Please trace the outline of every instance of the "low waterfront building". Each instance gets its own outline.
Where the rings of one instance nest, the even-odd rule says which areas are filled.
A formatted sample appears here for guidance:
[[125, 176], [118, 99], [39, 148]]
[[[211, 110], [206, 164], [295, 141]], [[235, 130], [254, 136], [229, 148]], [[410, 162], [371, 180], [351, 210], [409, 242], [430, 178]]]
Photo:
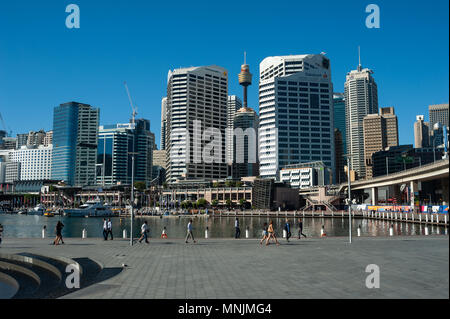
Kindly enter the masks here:
[[11, 151], [9, 156], [11, 162], [20, 162], [20, 173], [19, 180], [23, 181], [36, 180], [47, 180], [51, 178], [52, 160], [53, 145], [50, 144], [49, 146], [40, 145], [37, 147], [32, 147], [22, 146], [20, 149]]
[[289, 185], [294, 188], [308, 188], [313, 186], [324, 185], [329, 184], [332, 178], [330, 170], [321, 160], [316, 162], [305, 163], [289, 165], [284, 167], [280, 170], [280, 181]]

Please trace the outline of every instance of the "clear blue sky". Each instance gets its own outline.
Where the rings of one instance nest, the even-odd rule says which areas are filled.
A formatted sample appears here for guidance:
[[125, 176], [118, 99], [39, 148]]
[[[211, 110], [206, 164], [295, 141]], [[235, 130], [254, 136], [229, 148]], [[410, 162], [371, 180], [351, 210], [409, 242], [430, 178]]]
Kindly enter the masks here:
[[[32, 130], [52, 129], [53, 107], [68, 101], [79, 101], [101, 108], [100, 124], [109, 124], [128, 121], [131, 111], [123, 84], [125, 79], [139, 110], [138, 116], [148, 118], [159, 145], [160, 125], [160, 102], [166, 91], [167, 71], [172, 68], [217, 64], [229, 70], [229, 94], [243, 95], [236, 78], [243, 60], [243, 52], [247, 50], [247, 61], [254, 76], [254, 83], [249, 89], [249, 105], [257, 109], [259, 63], [267, 56], [326, 52], [331, 61], [333, 82], [336, 92], [343, 92], [346, 73], [357, 66], [357, 46], [361, 45], [362, 65], [374, 69], [374, 76], [378, 85], [380, 106], [394, 106], [399, 119], [400, 144], [413, 143], [413, 123], [417, 114], [424, 114], [428, 117], [427, 105], [449, 102], [449, 5], [447, 0], [417, 1], [384, 1], [379, 0], [357, 1], [283, 1], [212, 1], [108, 1], [98, 0], [42, 1], [1, 1], [0, 6], [0, 111], [14, 135]], [[381, 10], [381, 29], [369, 29], [365, 27], [365, 6], [375, 2]], [[81, 29], [67, 29], [65, 7], [72, 2], [79, 5], [81, 13]]]

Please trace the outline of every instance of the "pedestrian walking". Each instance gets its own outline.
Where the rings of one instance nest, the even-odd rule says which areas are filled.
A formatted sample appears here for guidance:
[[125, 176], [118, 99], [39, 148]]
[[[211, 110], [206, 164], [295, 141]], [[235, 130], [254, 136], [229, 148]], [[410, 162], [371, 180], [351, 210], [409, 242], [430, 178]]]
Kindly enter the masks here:
[[63, 245], [64, 243], [62, 236], [62, 229], [64, 226], [64, 224], [60, 221], [58, 221], [56, 227], [55, 226], [56, 237], [53, 243], [54, 245], [58, 245], [60, 241]]
[[193, 230], [192, 219], [190, 219], [188, 224], [187, 227], [187, 235], [185, 241], [185, 243], [189, 243], [188, 242], [190, 236], [195, 244], [196, 242], [193, 235]]
[[140, 244], [144, 238], [147, 244], [149, 243], [148, 239], [148, 235], [149, 229], [147, 221], [144, 221], [144, 222], [141, 227], [141, 236], [138, 241], [139, 241]]
[[273, 228], [273, 221], [270, 221], [268, 228], [268, 236], [266, 240], [266, 246], [269, 245], [269, 242], [272, 237], [275, 241], [277, 246], [279, 245], [279, 241], [278, 243], [277, 238], [275, 232]]
[[103, 234], [104, 240], [107, 240], [108, 234], [108, 224], [106, 219], [104, 217], [103, 219]]
[[291, 238], [291, 227], [289, 222], [287, 218], [286, 217], [286, 222], [284, 228], [284, 229], [286, 232], [286, 239], [288, 243], [289, 241], [290, 236]]
[[106, 236], [108, 239], [108, 235], [111, 235], [111, 240], [113, 240], [112, 224], [111, 220], [109, 217], [107, 224], [107, 232]]
[[260, 241], [260, 245], [261, 245], [263, 241], [267, 239], [268, 235], [268, 227], [267, 223], [264, 223], [263, 228], [262, 235], [262, 239]]
[[4, 229], [3, 225], [0, 223], [0, 245], [2, 242], [2, 236]]
[[302, 236], [306, 237], [304, 238], [308, 237], [304, 234], [303, 234], [302, 230], [303, 232], [303, 223], [301, 217], [298, 222], [299, 222], [298, 227], [299, 228], [298, 233], [298, 239], [301, 239], [301, 235]]
[[240, 237], [240, 232], [239, 221], [237, 217], [236, 216], [235, 223], [235, 239], [241, 238]]
[[167, 231], [166, 232], [166, 227], [164, 227], [161, 235], [161, 238], [166, 239], [168, 238]]

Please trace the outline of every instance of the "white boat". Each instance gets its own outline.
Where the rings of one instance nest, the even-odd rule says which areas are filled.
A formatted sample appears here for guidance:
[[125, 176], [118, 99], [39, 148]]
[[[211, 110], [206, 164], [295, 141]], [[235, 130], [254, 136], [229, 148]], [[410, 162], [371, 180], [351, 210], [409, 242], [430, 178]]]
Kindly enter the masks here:
[[100, 201], [88, 201], [77, 209], [64, 209], [64, 215], [70, 217], [101, 217], [114, 216], [113, 212], [109, 206], [105, 205]]
[[44, 215], [45, 211], [45, 207], [41, 204], [39, 204], [32, 209], [28, 211], [28, 214], [31, 215]]

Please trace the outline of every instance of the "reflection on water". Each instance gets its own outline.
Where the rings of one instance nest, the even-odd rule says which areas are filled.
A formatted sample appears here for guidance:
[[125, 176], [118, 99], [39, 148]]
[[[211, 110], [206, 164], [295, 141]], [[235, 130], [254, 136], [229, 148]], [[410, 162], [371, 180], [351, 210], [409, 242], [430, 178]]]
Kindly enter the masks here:
[[[4, 237], [28, 238], [39, 238], [44, 224], [47, 228], [47, 236], [52, 237], [55, 233], [54, 229], [59, 219], [65, 226], [63, 230], [63, 237], [81, 237], [82, 230], [86, 229], [88, 237], [102, 237], [103, 218], [80, 218], [56, 216], [51, 218], [42, 216], [30, 215], [10, 215], [0, 214], [0, 222], [4, 227]], [[167, 228], [169, 238], [181, 238], [185, 237], [187, 222], [192, 218], [194, 227], [194, 235], [198, 237], [204, 237], [204, 231], [208, 226], [210, 238], [227, 238], [234, 237], [234, 225], [235, 217], [171, 217], [156, 217], [135, 218], [133, 227], [134, 235], [139, 234], [142, 223], [147, 219], [150, 229], [150, 234], [152, 238], [160, 237], [163, 227]], [[420, 224], [362, 219], [353, 219], [352, 224], [352, 234], [357, 235], [357, 226], [361, 226], [361, 236], [388, 236], [390, 224], [394, 225], [394, 235], [425, 235], [425, 226]], [[323, 224], [327, 236], [348, 236], [348, 218], [316, 218], [303, 218], [303, 234], [314, 237], [320, 236], [320, 231]], [[240, 218], [241, 237], [245, 238], [245, 231], [248, 226], [251, 238], [260, 237], [264, 223], [273, 220], [276, 233], [278, 237], [282, 237], [285, 222], [285, 218], [250, 217]], [[122, 237], [122, 229], [130, 230], [130, 218], [116, 218], [112, 218], [113, 226], [113, 233], [115, 237]], [[429, 234], [447, 234], [447, 229], [441, 226], [429, 226]], [[292, 236], [298, 236], [298, 219], [290, 218]]]

